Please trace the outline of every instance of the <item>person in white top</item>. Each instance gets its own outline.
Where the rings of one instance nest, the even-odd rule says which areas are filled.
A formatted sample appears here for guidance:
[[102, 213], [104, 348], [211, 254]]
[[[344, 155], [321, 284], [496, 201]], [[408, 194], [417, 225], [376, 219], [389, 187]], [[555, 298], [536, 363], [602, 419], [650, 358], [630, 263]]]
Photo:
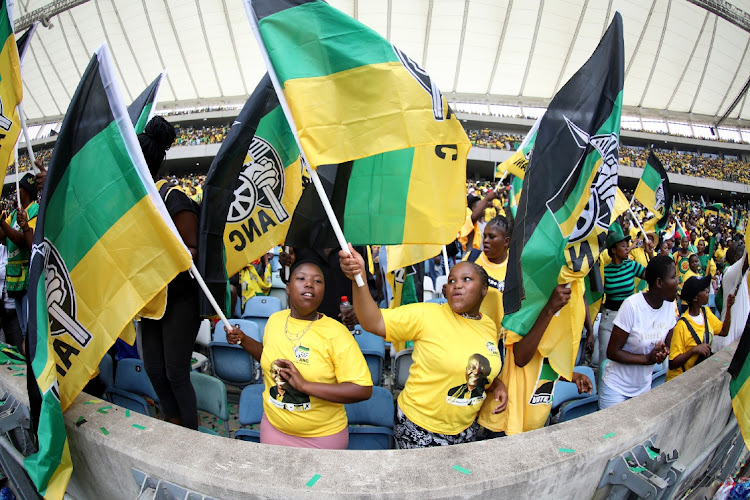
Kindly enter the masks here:
[[607, 349], [607, 356], [610, 360], [604, 368], [599, 395], [599, 405], [602, 410], [650, 390], [653, 365], [662, 363], [668, 356], [671, 334], [677, 320], [675, 303], [678, 287], [678, 281], [674, 262], [667, 256], [657, 256], [649, 262], [645, 278], [649, 285], [648, 291], [632, 295], [624, 301], [615, 319], [611, 337]]
[[[746, 250], [742, 253], [742, 257], [725, 270], [722, 289], [723, 291], [723, 305], [720, 318], [723, 322], [726, 318], [728, 303], [728, 297], [731, 293], [735, 295], [735, 301], [731, 308], [731, 316], [735, 318], [746, 318], [750, 312], [750, 293], [748, 293], [747, 280], [748, 265], [747, 252]], [[717, 352], [729, 345], [741, 336], [746, 324], [742, 321], [734, 321], [731, 325], [728, 333], [726, 337], [717, 337], [712, 344], [712, 352]], [[740, 284], [746, 284], [741, 287]]]

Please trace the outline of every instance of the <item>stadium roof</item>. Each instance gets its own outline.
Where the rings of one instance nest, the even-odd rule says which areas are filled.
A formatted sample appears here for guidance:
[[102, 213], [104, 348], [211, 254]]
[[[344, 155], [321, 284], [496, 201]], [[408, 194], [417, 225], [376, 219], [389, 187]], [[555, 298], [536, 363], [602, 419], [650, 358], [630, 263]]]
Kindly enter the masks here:
[[[515, 106], [543, 106], [589, 56], [617, 9], [623, 16], [625, 39], [625, 114], [715, 124], [737, 100], [725, 124], [750, 128], [750, 101], [744, 93], [750, 81], [750, 0], [503, 0], [330, 0], [331, 4], [378, 31], [424, 67], [451, 101], [488, 103]], [[29, 120], [37, 123], [61, 118], [93, 52], [103, 42], [108, 43], [114, 56], [118, 78], [128, 103], [166, 67], [169, 77], [160, 94], [160, 109], [243, 103], [265, 70], [241, 0], [15, 0], [15, 30], [27, 27], [33, 19], [43, 20], [33, 40], [24, 64], [24, 107]]]

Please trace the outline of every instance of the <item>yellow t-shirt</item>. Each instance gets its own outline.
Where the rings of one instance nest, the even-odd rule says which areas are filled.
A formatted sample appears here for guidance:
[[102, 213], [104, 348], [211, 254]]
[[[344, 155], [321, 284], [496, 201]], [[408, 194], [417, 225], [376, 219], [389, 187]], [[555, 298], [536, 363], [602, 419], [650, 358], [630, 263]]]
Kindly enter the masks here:
[[[685, 318], [690, 324], [700, 339], [703, 340], [705, 335], [706, 325], [698, 325], [686, 310], [677, 322], [674, 328], [671, 341], [669, 359], [671, 360], [698, 345], [689, 330], [682, 318]], [[716, 332], [721, 332], [723, 324], [713, 313], [709, 308], [705, 307], [708, 330], [708, 343], [711, 343]], [[692, 356], [686, 361], [682, 367], [675, 369], [671, 369], [667, 371], [666, 380], [670, 380], [695, 366], [698, 356], [697, 354]]]
[[630, 234], [632, 240], [634, 240], [636, 239], [638, 234], [640, 231], [637, 226], [633, 225], [632, 224], [629, 230], [629, 236]]
[[[495, 323], [498, 335], [502, 331], [502, 327], [501, 323], [504, 315], [502, 296], [504, 289], [508, 258], [502, 264], [495, 264], [489, 261], [483, 251], [475, 262], [486, 271], [490, 279], [488, 292], [483, 301], [480, 310], [484, 314], [490, 317]], [[469, 252], [464, 257], [464, 261], [468, 260]]]
[[398, 405], [411, 421], [429, 431], [442, 434], [453, 435], [460, 433], [473, 423], [486, 396], [485, 390], [500, 373], [502, 364], [497, 342], [497, 334], [494, 323], [484, 314], [480, 320], [467, 319], [453, 312], [448, 304], [415, 303], [388, 310], [382, 310], [386, 331], [386, 340], [393, 342], [414, 340], [413, 362], [405, 388], [398, 397]]
[[[273, 378], [271, 363], [278, 359], [286, 359], [293, 362], [303, 377], [309, 381], [331, 384], [349, 382], [362, 386], [372, 386], [372, 380], [365, 359], [351, 333], [340, 323], [324, 315], [312, 323], [292, 318], [288, 309], [273, 314], [268, 320], [265, 330], [261, 362], [265, 386], [263, 404], [266, 417], [275, 428], [287, 434], [302, 437], [315, 437], [328, 436], [341, 431], [348, 425], [344, 404], [330, 402], [297, 391], [287, 384], [284, 391], [280, 391]], [[288, 335], [294, 338], [310, 325], [309, 329], [298, 341], [292, 342], [284, 332], [288, 317]]]
[[262, 279], [252, 263], [240, 270], [239, 278], [241, 289], [242, 306], [243, 308], [248, 300], [252, 297], [258, 295], [268, 295], [272, 285], [272, 277], [270, 263], [266, 268]]
[[[508, 392], [508, 404], [506, 410], [496, 415], [490, 414], [495, 405], [493, 401], [488, 401], [481, 409], [478, 421], [480, 425], [492, 431], [499, 432], [505, 431], [508, 436], [541, 428], [545, 425], [552, 407], [552, 397], [555, 385], [559, 376], [537, 349], [531, 360], [523, 367], [518, 367], [514, 362], [513, 345], [523, 338], [512, 331], [506, 330], [506, 349], [505, 368], [501, 374], [501, 379], [505, 385]], [[577, 352], [580, 341], [580, 335], [573, 335], [574, 352]]]

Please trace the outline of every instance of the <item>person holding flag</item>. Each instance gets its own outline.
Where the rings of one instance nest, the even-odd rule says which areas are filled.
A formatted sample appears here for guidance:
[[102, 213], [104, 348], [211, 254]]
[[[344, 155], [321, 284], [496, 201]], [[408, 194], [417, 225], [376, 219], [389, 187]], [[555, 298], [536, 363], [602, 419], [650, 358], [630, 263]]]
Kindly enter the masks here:
[[[196, 396], [190, 378], [192, 350], [200, 326], [199, 305], [200, 288], [188, 271], [184, 271], [171, 281], [166, 289], [166, 303], [159, 307], [159, 313], [141, 320], [144, 365], [156, 392], [167, 421], [195, 430], [199, 426]], [[198, 207], [182, 190], [161, 180], [156, 185], [181, 238], [196, 261], [198, 251]], [[158, 179], [158, 172], [176, 136], [174, 127], [161, 116], [156, 116], [149, 121], [144, 130], [138, 137], [148, 168], [154, 180]]]

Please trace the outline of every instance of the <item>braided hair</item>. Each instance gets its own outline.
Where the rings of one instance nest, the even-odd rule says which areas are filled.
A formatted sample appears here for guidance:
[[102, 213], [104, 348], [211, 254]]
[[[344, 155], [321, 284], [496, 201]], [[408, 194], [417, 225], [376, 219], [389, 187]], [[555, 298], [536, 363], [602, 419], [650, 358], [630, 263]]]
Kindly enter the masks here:
[[169, 150], [176, 137], [176, 133], [174, 127], [163, 117], [156, 115], [147, 124], [143, 132], [137, 135], [143, 154], [152, 177], [157, 178], [158, 172], [166, 157], [166, 151]]

